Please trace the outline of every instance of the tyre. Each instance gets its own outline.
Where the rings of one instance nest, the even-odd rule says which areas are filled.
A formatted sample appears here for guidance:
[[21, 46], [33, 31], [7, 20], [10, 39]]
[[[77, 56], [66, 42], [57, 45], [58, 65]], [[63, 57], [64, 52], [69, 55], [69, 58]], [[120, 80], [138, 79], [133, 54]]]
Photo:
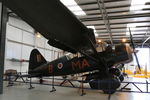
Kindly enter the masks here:
[[124, 80], [124, 76], [121, 74], [119, 77], [120, 81], [122, 82]]

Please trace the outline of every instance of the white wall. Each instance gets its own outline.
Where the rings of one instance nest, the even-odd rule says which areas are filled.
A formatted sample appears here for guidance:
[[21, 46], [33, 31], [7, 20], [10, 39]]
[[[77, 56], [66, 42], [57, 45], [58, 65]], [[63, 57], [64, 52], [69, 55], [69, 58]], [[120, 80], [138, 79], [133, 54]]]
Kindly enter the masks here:
[[28, 25], [28, 24], [21, 20], [11, 17], [9, 17], [9, 20], [7, 24], [6, 35], [6, 46], [5, 63], [5, 70], [8, 69], [15, 69], [19, 72], [27, 72], [28, 70], [28, 62], [21, 62], [11, 61], [10, 59], [14, 58], [20, 60], [22, 59], [27, 60], [29, 59], [30, 53], [33, 48], [37, 48], [46, 59], [47, 61], [51, 61], [57, 58], [59, 53], [59, 56], [61, 56], [63, 55], [63, 51], [48, 45], [47, 42], [48, 40], [43, 37], [40, 38], [36, 37], [35, 32], [34, 34], [34, 29]]
[[[147, 66], [147, 70], [150, 71], [150, 49], [149, 48], [137, 48], [136, 50], [140, 50], [138, 51], [137, 56], [138, 56], [138, 59], [142, 69], [145, 70], [145, 67]], [[134, 60], [134, 62], [137, 65], [136, 61]], [[134, 58], [134, 59], [136, 59]]]
[[[137, 55], [141, 69], [143, 70], [147, 69], [148, 72], [150, 72], [150, 48], [136, 48], [137, 51], [138, 49]], [[137, 64], [134, 54], [133, 56], [133, 61], [131, 63], [124, 65], [127, 67], [125, 68], [133, 72], [135, 71], [137, 67], [136, 68]]]

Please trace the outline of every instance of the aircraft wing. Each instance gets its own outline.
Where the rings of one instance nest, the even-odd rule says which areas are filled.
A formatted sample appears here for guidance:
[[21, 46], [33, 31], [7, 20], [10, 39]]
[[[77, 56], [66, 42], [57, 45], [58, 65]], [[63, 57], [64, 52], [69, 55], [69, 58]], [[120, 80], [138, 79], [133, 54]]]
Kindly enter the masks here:
[[80, 22], [74, 14], [70, 11], [58, 0], [0, 0], [1, 1], [9, 8], [20, 17], [30, 25], [37, 31], [41, 33], [43, 36], [49, 40], [49, 44], [58, 48], [74, 53], [84, 51], [92, 51], [92, 45], [91, 40], [94, 44], [96, 43], [95, 39], [94, 32], [89, 31], [89, 29]]

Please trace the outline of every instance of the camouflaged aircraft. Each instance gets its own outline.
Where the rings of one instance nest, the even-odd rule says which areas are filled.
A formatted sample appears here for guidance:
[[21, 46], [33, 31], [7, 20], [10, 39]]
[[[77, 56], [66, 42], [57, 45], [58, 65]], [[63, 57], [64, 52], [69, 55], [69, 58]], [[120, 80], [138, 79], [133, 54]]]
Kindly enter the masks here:
[[[96, 41], [93, 30], [88, 28], [82, 23], [80, 21], [73, 13], [58, 0], [0, 0], [5, 5], [10, 9], [22, 19], [30, 25], [37, 31], [43, 35], [48, 40], [48, 44], [57, 48], [73, 53], [74, 54], [79, 53], [83, 56], [79, 57], [69, 58], [68, 56], [64, 56], [51, 62], [47, 62], [37, 49], [32, 50], [29, 61], [29, 74], [33, 77], [55, 76], [59, 76], [68, 75], [86, 72], [93, 72], [86, 75], [86, 81], [90, 84], [91, 88], [98, 89], [102, 89], [106, 93], [114, 93], [116, 89], [120, 86], [120, 82], [123, 80], [123, 76], [120, 70], [116, 67], [113, 66], [117, 64], [127, 63], [132, 61], [132, 54], [133, 52], [129, 45], [123, 44], [117, 45], [113, 47], [109, 46], [103, 51], [99, 53], [96, 49]], [[112, 91], [107, 91], [108, 88], [111, 88]], [[99, 81], [105, 81], [100, 83]]]

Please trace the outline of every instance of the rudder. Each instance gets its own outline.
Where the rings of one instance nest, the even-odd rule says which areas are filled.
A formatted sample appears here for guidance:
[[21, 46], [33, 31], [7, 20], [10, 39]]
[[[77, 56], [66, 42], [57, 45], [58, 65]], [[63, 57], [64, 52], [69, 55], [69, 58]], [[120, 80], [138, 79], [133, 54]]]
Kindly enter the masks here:
[[47, 63], [46, 59], [45, 59], [37, 49], [33, 49], [31, 52], [29, 60], [29, 72], [33, 70], [43, 64]]

